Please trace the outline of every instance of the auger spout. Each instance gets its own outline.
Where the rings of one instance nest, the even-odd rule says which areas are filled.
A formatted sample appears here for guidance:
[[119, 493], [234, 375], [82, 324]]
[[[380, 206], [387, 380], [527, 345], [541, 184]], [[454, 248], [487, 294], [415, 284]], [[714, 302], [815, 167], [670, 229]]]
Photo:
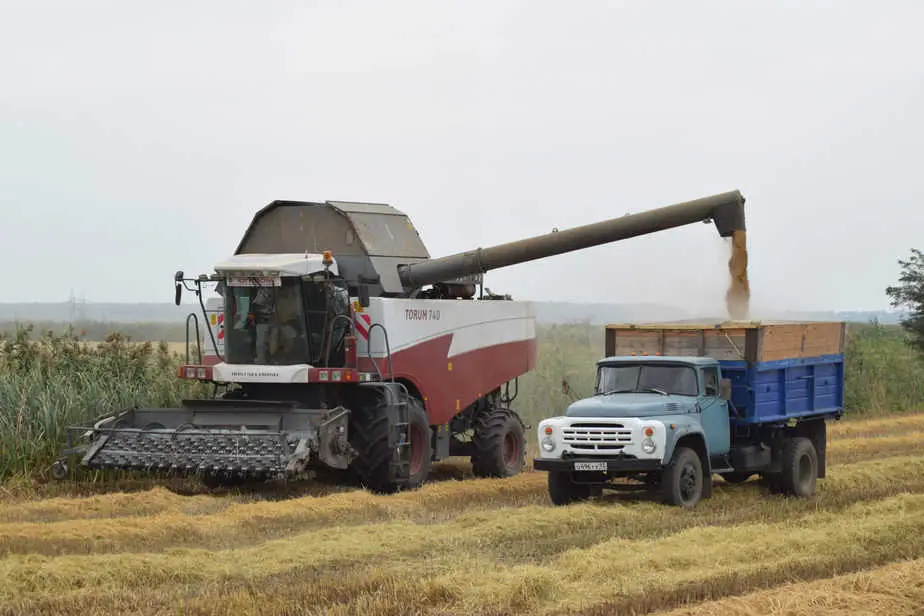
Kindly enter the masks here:
[[486, 248], [481, 248], [452, 255], [399, 266], [398, 272], [405, 289], [418, 289], [427, 285], [454, 280], [521, 263], [665, 230], [697, 222], [713, 222], [721, 237], [731, 237], [736, 230], [745, 231], [744, 196], [737, 190], [719, 194], [551, 233]]

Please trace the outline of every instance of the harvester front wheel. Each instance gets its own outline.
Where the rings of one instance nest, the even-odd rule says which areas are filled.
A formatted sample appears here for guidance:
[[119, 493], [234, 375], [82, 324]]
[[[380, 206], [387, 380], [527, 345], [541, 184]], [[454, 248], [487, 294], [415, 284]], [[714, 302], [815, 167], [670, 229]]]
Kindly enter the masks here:
[[515, 412], [506, 408], [493, 408], [480, 414], [475, 421], [473, 440], [474, 452], [471, 459], [474, 474], [479, 477], [509, 477], [519, 474], [525, 462], [525, 441], [523, 423]]
[[407, 487], [415, 490], [427, 480], [432, 464], [433, 450], [432, 452], [431, 431], [427, 415], [421, 403], [416, 398], [410, 398], [408, 412], [410, 448], [410, 474]]
[[404, 489], [416, 489], [427, 479], [432, 461], [432, 451], [428, 420], [422, 403], [413, 397], [408, 399], [408, 434], [410, 441], [410, 474], [407, 480], [394, 476], [392, 464], [392, 451], [389, 445], [389, 438], [392, 427], [389, 422], [389, 414], [384, 402], [364, 408], [353, 410], [350, 423], [351, 444], [358, 454], [352, 464], [352, 468], [362, 485], [376, 493], [391, 493]]

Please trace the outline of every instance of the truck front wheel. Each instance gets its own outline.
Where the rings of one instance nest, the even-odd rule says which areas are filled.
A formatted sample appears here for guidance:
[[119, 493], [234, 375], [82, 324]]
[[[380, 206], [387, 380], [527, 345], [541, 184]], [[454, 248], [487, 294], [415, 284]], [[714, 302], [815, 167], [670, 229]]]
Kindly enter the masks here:
[[703, 473], [702, 464], [698, 454], [691, 448], [681, 446], [676, 448], [669, 464], [663, 471], [661, 484], [663, 489], [665, 502], [670, 505], [691, 508], [695, 506], [701, 499], [703, 490]]
[[811, 497], [815, 492], [818, 469], [818, 462], [817, 453], [811, 439], [804, 437], [795, 437], [787, 439], [783, 447], [782, 456], [782, 472], [779, 478], [780, 486], [784, 493], [801, 498]]
[[592, 491], [590, 486], [573, 483], [570, 471], [548, 471], [548, 489], [551, 501], [554, 505], [563, 506], [575, 502], [587, 500], [591, 495]]

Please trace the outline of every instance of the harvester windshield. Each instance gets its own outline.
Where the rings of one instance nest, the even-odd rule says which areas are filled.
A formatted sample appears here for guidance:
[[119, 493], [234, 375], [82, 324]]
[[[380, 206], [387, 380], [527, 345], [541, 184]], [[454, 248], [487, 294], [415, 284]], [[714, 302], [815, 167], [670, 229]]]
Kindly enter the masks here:
[[301, 295], [301, 280], [284, 278], [280, 286], [265, 285], [229, 286], [226, 292], [226, 340], [225, 344], [226, 360], [233, 364], [247, 364], [280, 365], [306, 362], [309, 356], [309, 343], [307, 333], [305, 313]]
[[[349, 314], [349, 298], [344, 284], [333, 280], [305, 280], [295, 277], [283, 277], [280, 282], [268, 284], [255, 278], [225, 286], [226, 308], [226, 334], [225, 349], [226, 361], [233, 364], [268, 365], [286, 365], [315, 362], [324, 361], [328, 344], [331, 357], [336, 358], [341, 347], [344, 330], [350, 323], [344, 319], [335, 319], [336, 315]], [[325, 340], [325, 336], [331, 334], [331, 340]]]

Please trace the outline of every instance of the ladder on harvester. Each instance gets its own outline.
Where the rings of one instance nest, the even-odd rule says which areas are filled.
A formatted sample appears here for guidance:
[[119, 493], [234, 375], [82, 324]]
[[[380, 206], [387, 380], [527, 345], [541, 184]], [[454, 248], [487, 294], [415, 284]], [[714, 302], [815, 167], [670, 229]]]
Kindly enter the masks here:
[[408, 408], [410, 395], [403, 383], [394, 383], [398, 388], [396, 397], [399, 399], [389, 404], [390, 445], [392, 450], [391, 475], [402, 484], [406, 484], [410, 477], [410, 468], [411, 446], [409, 432], [409, 425]]
[[[409, 481], [410, 471], [411, 443], [410, 444], [408, 410], [410, 394], [405, 385], [394, 380], [394, 374], [389, 340], [387, 330], [381, 323], [373, 323], [368, 327], [367, 350], [369, 360], [376, 368], [380, 382], [384, 384], [387, 392], [389, 432], [389, 444], [392, 454], [390, 464], [390, 476], [395, 478], [397, 482], [403, 485]], [[384, 336], [388, 366], [389, 382], [385, 382], [371, 353], [371, 345], [372, 331], [376, 328], [381, 328]]]

